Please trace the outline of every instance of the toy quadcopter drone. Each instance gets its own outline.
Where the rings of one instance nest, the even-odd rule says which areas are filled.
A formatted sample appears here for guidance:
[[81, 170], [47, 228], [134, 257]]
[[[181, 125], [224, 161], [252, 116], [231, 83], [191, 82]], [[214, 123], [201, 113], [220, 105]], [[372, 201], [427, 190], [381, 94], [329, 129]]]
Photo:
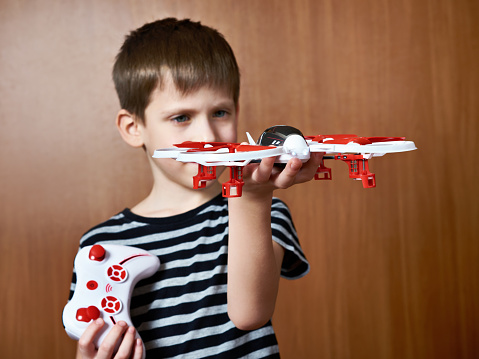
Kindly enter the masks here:
[[348, 164], [349, 170], [349, 177], [356, 180], [361, 180], [364, 188], [372, 188], [376, 186], [375, 175], [369, 171], [368, 160], [374, 157], [382, 156], [388, 153], [395, 153], [416, 150], [416, 145], [411, 141], [405, 141], [405, 137], [360, 137], [348, 134], [332, 135], [303, 136], [300, 130], [290, 126], [279, 125], [268, 128], [260, 137], [257, 144], [247, 132], [249, 144], [217, 142], [197, 142], [187, 141], [180, 144], [174, 144], [172, 148], [158, 149], [154, 152], [153, 158], [170, 158], [182, 162], [198, 163], [198, 174], [193, 177], [193, 189], [206, 187], [206, 181], [216, 179], [216, 166], [230, 166], [230, 179], [222, 185], [223, 197], [241, 197], [244, 183], [242, 177], [242, 167], [252, 162], [258, 162], [265, 157], [276, 157], [275, 163], [287, 163], [293, 156], [304, 162], [309, 160], [311, 152], [320, 152], [325, 154], [315, 175], [316, 180], [332, 180], [331, 169], [324, 166], [324, 159], [331, 159], [340, 160]]

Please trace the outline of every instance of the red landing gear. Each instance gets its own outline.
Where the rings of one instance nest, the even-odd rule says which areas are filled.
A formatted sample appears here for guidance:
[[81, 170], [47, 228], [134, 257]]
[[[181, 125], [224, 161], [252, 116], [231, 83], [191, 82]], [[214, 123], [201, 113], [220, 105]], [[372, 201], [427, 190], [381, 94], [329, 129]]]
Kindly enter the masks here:
[[194, 189], [203, 188], [206, 186], [206, 181], [215, 179], [216, 177], [216, 167], [214, 166], [204, 166], [200, 164], [198, 164], [198, 173], [197, 175], [193, 177], [193, 187]]
[[315, 174], [314, 180], [332, 180], [332, 175], [331, 168], [329, 168], [325, 167], [324, 163], [324, 159], [323, 159], [320, 164]]
[[[233, 197], [241, 197], [242, 193], [242, 188], [244, 184], [242, 176], [242, 166], [230, 166], [230, 180], [222, 184], [222, 192], [223, 196], [228, 198]], [[193, 189], [205, 188], [207, 181], [216, 179], [216, 166], [205, 166], [198, 163], [198, 174], [193, 177]]]
[[230, 180], [222, 184], [223, 192], [223, 197], [231, 198], [236, 197], [241, 197], [242, 193], [242, 188], [244, 184], [242, 176], [242, 167], [238, 166], [230, 166]]
[[[333, 157], [325, 157], [328, 158], [333, 158], [336, 160], [340, 160], [348, 164], [349, 172], [349, 177], [357, 180], [361, 180], [364, 188], [372, 188], [376, 187], [375, 174], [369, 171], [368, 159], [365, 159], [363, 155], [349, 154], [340, 154]], [[324, 166], [324, 162], [321, 163], [315, 175], [315, 180], [332, 180], [331, 169]]]

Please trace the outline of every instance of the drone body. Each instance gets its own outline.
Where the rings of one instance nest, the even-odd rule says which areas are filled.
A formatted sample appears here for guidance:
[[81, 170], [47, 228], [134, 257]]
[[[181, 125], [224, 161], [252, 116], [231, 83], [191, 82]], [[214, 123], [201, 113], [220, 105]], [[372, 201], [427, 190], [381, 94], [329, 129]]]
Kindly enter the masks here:
[[406, 141], [404, 137], [359, 137], [355, 135], [331, 135], [305, 136], [296, 128], [289, 126], [273, 126], [264, 131], [256, 144], [248, 132], [249, 144], [214, 142], [194, 142], [186, 141], [171, 148], [155, 150], [153, 158], [170, 158], [182, 162], [192, 162], [198, 164], [198, 174], [193, 177], [193, 188], [203, 188], [208, 180], [216, 179], [216, 166], [230, 166], [230, 180], [222, 184], [224, 197], [240, 197], [242, 193], [243, 181], [241, 168], [252, 162], [257, 162], [266, 157], [276, 157], [276, 163], [287, 163], [292, 157], [299, 158], [303, 163], [309, 160], [311, 152], [320, 152], [325, 155], [315, 175], [316, 180], [332, 180], [331, 169], [324, 166], [324, 159], [330, 159], [341, 160], [348, 164], [350, 178], [362, 181], [364, 188], [371, 188], [376, 186], [375, 175], [369, 171], [368, 160], [374, 157], [382, 156], [388, 153], [395, 153], [416, 150], [414, 142]]

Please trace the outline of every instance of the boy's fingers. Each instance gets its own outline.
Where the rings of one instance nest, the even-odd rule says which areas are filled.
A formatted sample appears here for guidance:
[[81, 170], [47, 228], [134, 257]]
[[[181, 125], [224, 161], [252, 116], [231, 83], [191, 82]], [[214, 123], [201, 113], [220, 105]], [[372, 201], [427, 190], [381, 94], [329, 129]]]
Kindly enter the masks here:
[[118, 342], [120, 341], [123, 334], [127, 329], [128, 327], [124, 321], [120, 321], [115, 325], [113, 327], [103, 340], [98, 349], [98, 353], [97, 358], [102, 359], [111, 358], [114, 351]]
[[135, 342], [135, 346], [133, 350], [133, 355], [132, 359], [141, 359], [143, 355], [143, 347], [142, 343], [140, 339], [137, 339]]
[[255, 182], [260, 183], [264, 183], [268, 181], [270, 179], [273, 166], [276, 159], [275, 157], [268, 157], [262, 159], [259, 165], [258, 165], [253, 173], [252, 177]]
[[306, 182], [313, 178], [322, 160], [323, 153], [312, 153], [310, 158], [305, 164], [297, 158], [291, 158], [284, 168], [285, 169], [276, 168], [274, 165], [276, 157], [271, 157], [263, 158], [259, 164], [253, 164], [244, 171], [242, 174], [251, 173], [251, 179], [258, 184], [265, 184], [269, 182], [273, 188], [284, 189], [296, 184]]
[[104, 321], [100, 318], [99, 318], [88, 326], [80, 338], [78, 342], [78, 348], [83, 358], [90, 358], [94, 357], [96, 353], [96, 349], [93, 341], [95, 337], [104, 325]]
[[291, 158], [288, 162], [283, 171], [279, 173], [274, 182], [276, 187], [284, 189], [289, 187], [296, 183], [296, 177], [303, 165], [300, 159], [295, 158]]
[[131, 353], [133, 352], [135, 345], [135, 339], [136, 331], [134, 327], [129, 327], [124, 336], [121, 344], [116, 355], [115, 354], [115, 359], [124, 359], [129, 358]]
[[301, 183], [306, 182], [312, 179], [314, 176], [318, 168], [321, 163], [323, 155], [322, 153], [311, 153], [311, 157], [310, 158], [307, 162], [303, 164], [303, 166], [297, 176], [296, 175], [295, 183]]

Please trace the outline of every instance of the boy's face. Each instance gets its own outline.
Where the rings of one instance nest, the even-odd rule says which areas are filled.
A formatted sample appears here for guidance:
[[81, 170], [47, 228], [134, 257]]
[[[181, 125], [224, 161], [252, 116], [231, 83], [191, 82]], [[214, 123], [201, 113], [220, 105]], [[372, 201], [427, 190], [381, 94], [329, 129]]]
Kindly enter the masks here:
[[[156, 179], [169, 179], [188, 188], [192, 188], [192, 176], [197, 175], [198, 165], [191, 162], [187, 164], [168, 159], [153, 159], [152, 155], [156, 149], [172, 147], [172, 145], [186, 141], [223, 142], [237, 142], [237, 109], [233, 100], [225, 91], [204, 87], [185, 95], [178, 91], [172, 81], [164, 81], [162, 89], [156, 89], [152, 94], [151, 100], [145, 111], [145, 125], [139, 125], [140, 134]], [[224, 167], [217, 167], [218, 175]]]

